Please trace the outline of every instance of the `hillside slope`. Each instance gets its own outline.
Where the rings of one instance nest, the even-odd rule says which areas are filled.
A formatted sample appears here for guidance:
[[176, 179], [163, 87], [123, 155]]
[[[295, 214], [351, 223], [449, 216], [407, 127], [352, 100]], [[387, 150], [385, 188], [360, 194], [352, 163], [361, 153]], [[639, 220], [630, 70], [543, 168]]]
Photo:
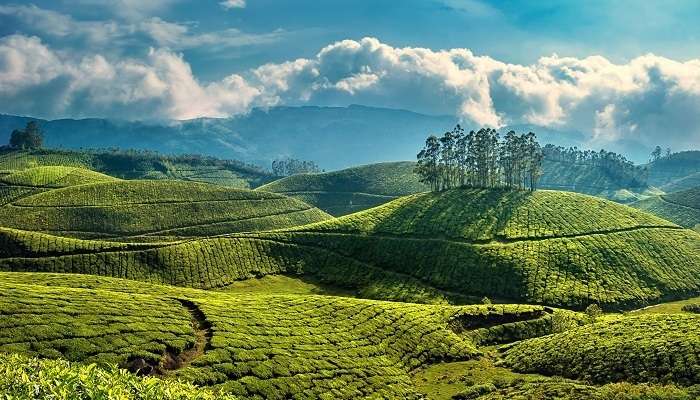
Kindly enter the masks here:
[[632, 208], [597, 198], [573, 193], [550, 191], [525, 192], [498, 190], [458, 189], [439, 193], [423, 193], [400, 198], [381, 206], [339, 218], [280, 231], [236, 234], [213, 238], [138, 245], [84, 241], [7, 229], [0, 230], [0, 270], [88, 273], [202, 288], [221, 287], [238, 280], [271, 274], [300, 274], [313, 277], [326, 283], [354, 290], [361, 297], [429, 303], [465, 303], [486, 296], [498, 299], [582, 308], [593, 302], [608, 308], [631, 308], [668, 298], [683, 297], [700, 292], [700, 235], [659, 218]]
[[79, 150], [45, 149], [24, 151], [0, 148], [0, 172], [4, 174], [42, 166], [57, 166], [85, 168], [111, 176], [124, 179], [175, 179], [211, 183], [238, 188], [248, 188], [255, 187], [272, 180], [272, 176], [264, 171], [237, 161], [194, 155], [169, 156], [156, 153], [130, 150]]
[[302, 200], [319, 208], [335, 216], [344, 215], [382, 204], [395, 198], [401, 196], [429, 190], [428, 186], [420, 182], [418, 177], [413, 171], [415, 166], [415, 162], [388, 162], [350, 168], [338, 171], [316, 174], [304, 174], [287, 177], [262, 186], [256, 189], [284, 194]]
[[629, 382], [680, 383], [684, 385], [691, 385], [700, 383], [700, 371], [697, 364], [697, 358], [700, 353], [700, 337], [696, 327], [700, 325], [700, 316], [687, 314], [650, 314], [604, 321], [545, 337], [529, 339], [503, 349], [505, 364], [520, 372], [535, 372], [584, 380], [596, 383]]
[[[81, 288], [94, 283], [94, 277], [73, 275], [57, 281], [58, 286], [46, 286], [40, 274], [4, 274], [0, 289], [0, 332], [0, 352], [91, 362], [116, 362], [127, 367], [139, 359], [168, 375], [201, 385], [219, 385], [218, 390], [250, 398], [322, 397], [330, 393], [338, 399], [374, 398], [420, 398], [409, 376], [410, 371], [427, 364], [444, 360], [466, 360], [481, 354], [476, 345], [453, 330], [451, 320], [478, 325], [483, 321], [518, 318], [525, 320], [534, 316], [552, 317], [542, 307], [518, 305], [493, 307], [481, 306], [454, 307], [405, 304], [321, 296], [238, 296], [153, 285], [145, 290], [136, 282], [104, 279], [98, 288]], [[201, 339], [205, 349], [180, 365], [168, 363], [168, 357], [178, 358]], [[190, 321], [195, 318], [210, 333], [198, 338]]]
[[648, 172], [648, 180], [649, 184], [660, 188], [667, 192], [679, 191], [699, 186], [700, 172], [700, 151], [684, 151], [671, 154], [670, 157], [664, 157], [646, 165]]
[[700, 230], [700, 186], [694, 188], [653, 197], [630, 204], [631, 206], [658, 216], [673, 222], [681, 226], [693, 229]]
[[68, 187], [47, 191], [20, 198], [0, 207], [0, 220], [3, 226], [27, 230], [54, 233], [66, 236], [88, 238], [92, 237], [111, 238], [142, 236], [170, 236], [179, 237], [208, 236], [227, 233], [274, 229], [310, 223], [329, 218], [327, 214], [298, 200], [271, 193], [229, 188], [201, 183], [174, 181], [143, 181], [134, 180], [104, 182]]

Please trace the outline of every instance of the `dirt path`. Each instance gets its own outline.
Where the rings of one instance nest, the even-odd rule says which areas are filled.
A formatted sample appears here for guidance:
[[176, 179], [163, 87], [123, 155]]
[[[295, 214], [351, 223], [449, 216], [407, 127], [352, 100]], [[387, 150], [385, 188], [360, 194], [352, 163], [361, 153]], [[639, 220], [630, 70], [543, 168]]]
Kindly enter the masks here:
[[177, 300], [187, 309], [191, 316], [191, 321], [195, 334], [195, 344], [190, 348], [179, 353], [175, 353], [171, 351], [166, 351], [159, 367], [156, 372], [160, 374], [166, 374], [172, 371], [186, 367], [194, 360], [204, 354], [211, 346], [211, 341], [213, 333], [211, 324], [206, 318], [206, 316], [196, 304], [189, 300], [181, 299], [177, 298]]

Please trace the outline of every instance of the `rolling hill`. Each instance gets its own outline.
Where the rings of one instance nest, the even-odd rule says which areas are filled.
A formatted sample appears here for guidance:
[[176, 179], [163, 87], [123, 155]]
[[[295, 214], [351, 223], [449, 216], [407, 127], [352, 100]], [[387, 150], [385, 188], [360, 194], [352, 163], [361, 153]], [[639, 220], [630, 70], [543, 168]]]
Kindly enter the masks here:
[[59, 149], [17, 150], [0, 148], [0, 176], [36, 167], [57, 166], [84, 168], [122, 179], [174, 179], [209, 183], [238, 188], [249, 188], [258, 186], [274, 179], [270, 174], [256, 167], [250, 166], [238, 161], [219, 159], [194, 155], [169, 156], [151, 152], [128, 150], [69, 150]]
[[415, 162], [391, 162], [374, 164], [350, 168], [338, 171], [316, 174], [304, 174], [287, 177], [261, 186], [257, 190], [274, 192], [297, 198], [315, 206], [335, 216], [343, 215], [369, 208], [386, 202], [401, 196], [429, 190], [428, 186], [420, 182], [418, 177], [413, 171]]
[[[667, 370], [675, 366], [686, 366], [694, 360], [687, 357], [697, 345], [697, 336], [691, 328], [699, 317], [677, 315], [618, 317], [611, 321], [586, 326], [582, 314], [532, 305], [437, 306], [308, 295], [238, 295], [84, 275], [0, 272], [0, 359], [11, 374], [0, 377], [0, 387], [19, 370], [41, 378], [33, 381], [33, 392], [57, 387], [101, 391], [106, 383], [119, 392], [126, 386], [143, 388], [139, 395], [149, 398], [208, 399], [234, 395], [240, 398], [393, 398], [418, 399], [440, 379], [424, 377], [436, 370], [473, 374], [467, 379], [456, 379], [450, 384], [468, 387], [459, 398], [504, 399], [517, 395], [551, 393], [609, 396], [637, 393], [657, 394], [659, 399], [687, 398], [693, 389], [681, 386], [699, 381], [692, 368]], [[547, 377], [548, 372], [605, 382], [638, 378], [647, 372], [650, 381], [672, 383], [678, 386], [624, 385], [595, 386], [589, 382]], [[597, 363], [586, 371], [583, 359], [568, 360], [582, 350], [589, 335], [596, 335], [601, 346], [586, 356]], [[602, 356], [628, 354], [654, 363], [641, 362], [639, 371], [619, 364], [620, 359]], [[507, 368], [492, 366], [488, 346], [494, 343], [506, 343], [495, 356]], [[113, 367], [100, 369], [91, 362], [115, 364], [149, 377], [137, 378]], [[633, 349], [623, 343], [630, 336], [640, 339]], [[575, 368], [559, 372], [556, 366], [569, 361]], [[14, 394], [29, 387], [13, 383]], [[160, 384], [153, 377], [176, 378], [184, 382], [167, 379]], [[517, 372], [534, 369], [528, 376]], [[193, 388], [192, 384], [212, 388]]]
[[[248, 398], [288, 398], [295, 396], [322, 398], [329, 394], [342, 399], [390, 397], [419, 398], [408, 372], [423, 365], [444, 360], [466, 360], [482, 354], [465, 334], [471, 331], [468, 322], [475, 326], [511, 320], [527, 321], [540, 316], [551, 317], [542, 307], [517, 305], [452, 307], [394, 303], [323, 296], [237, 296], [105, 278], [95, 287], [94, 277], [73, 275], [51, 280], [58, 285], [46, 286], [43, 274], [4, 274], [0, 289], [0, 351], [47, 358], [61, 358], [76, 362], [112, 362], [129, 368], [137, 363], [151, 367], [154, 374], [176, 377], [200, 385], [218, 385], [217, 390]], [[465, 323], [459, 333], [453, 329], [455, 323]], [[200, 344], [203, 352], [186, 353]]]
[[682, 226], [700, 231], [700, 187], [699, 187], [657, 196], [642, 200], [631, 204], [632, 206], [663, 218]]
[[5, 227], [58, 234], [71, 237], [116, 239], [136, 236], [153, 238], [158, 236], [177, 237], [209, 236], [227, 233], [275, 229], [316, 222], [329, 218], [327, 214], [298, 200], [271, 193], [229, 188], [201, 183], [162, 180], [150, 181], [133, 180], [129, 181], [115, 180], [54, 189], [22, 197], [0, 207], [0, 220]]
[[536, 372], [548, 375], [557, 375], [596, 383], [629, 382], [679, 383], [689, 386], [700, 381], [700, 371], [697, 364], [697, 358], [700, 353], [700, 337], [696, 328], [700, 322], [700, 316], [687, 314], [651, 314], [604, 321], [545, 337], [529, 339], [501, 349], [504, 354], [504, 364], [519, 372]]
[[122, 244], [70, 239], [9, 229], [1, 229], [0, 269], [7, 271], [31, 271], [87, 273], [201, 288], [223, 287], [239, 280], [271, 274], [308, 275], [329, 284], [354, 290], [361, 297], [429, 303], [465, 303], [485, 296], [516, 302], [526, 302], [580, 308], [594, 302], [608, 308], [629, 308], [700, 292], [700, 235], [647, 213], [595, 197], [566, 192], [546, 191], [528, 192], [496, 190], [456, 189], [439, 193], [423, 193], [399, 198], [381, 206], [350, 215], [313, 224], [271, 232], [244, 233], [171, 242], [144, 244]]
[[674, 153], [669, 156], [650, 163], [646, 165], [648, 172], [648, 184], [658, 187], [667, 192], [675, 192], [700, 186], [700, 151], [684, 151], [682, 152]]
[[[419, 178], [414, 172], [415, 162], [406, 161], [371, 164], [337, 171], [315, 174], [303, 174], [283, 178], [264, 185], [256, 189], [279, 193], [294, 197], [313, 205], [334, 216], [341, 216], [383, 204], [401, 196], [428, 191], [430, 187], [420, 182]], [[543, 164], [543, 175], [538, 186], [545, 189], [563, 190], [594, 195], [623, 203], [627, 203], [656, 194], [650, 187], [628, 187], [605, 169], [599, 166], [550, 160], [546, 159]]]

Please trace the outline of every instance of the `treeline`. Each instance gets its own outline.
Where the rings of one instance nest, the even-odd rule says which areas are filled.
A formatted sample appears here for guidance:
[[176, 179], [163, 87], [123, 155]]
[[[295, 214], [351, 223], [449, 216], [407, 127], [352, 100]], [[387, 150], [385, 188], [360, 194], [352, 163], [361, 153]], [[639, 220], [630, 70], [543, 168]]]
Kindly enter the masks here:
[[474, 187], [502, 187], [535, 190], [538, 181], [542, 174], [543, 153], [534, 133], [518, 135], [513, 131], [508, 132], [501, 141], [497, 131], [489, 128], [482, 128], [476, 132], [472, 131], [466, 134], [461, 126], [457, 125], [452, 131], [445, 132], [441, 138], [431, 135], [426, 140], [425, 146], [417, 155], [418, 162], [415, 171], [420, 177], [421, 181], [429, 185], [434, 192], [461, 186]]
[[607, 151], [602, 149], [598, 152], [590, 150], [580, 150], [576, 147], [571, 147], [567, 148], [550, 144], [546, 144], [543, 149], [543, 153], [546, 160], [594, 166], [602, 168], [610, 177], [616, 180], [619, 184], [632, 187], [644, 186], [646, 183], [647, 172], [645, 168], [636, 165], [621, 154]]
[[305, 173], [318, 173], [322, 171], [314, 161], [306, 161], [295, 159], [284, 159], [282, 160], [274, 160], [272, 163], [272, 173], [276, 176], [288, 176]]

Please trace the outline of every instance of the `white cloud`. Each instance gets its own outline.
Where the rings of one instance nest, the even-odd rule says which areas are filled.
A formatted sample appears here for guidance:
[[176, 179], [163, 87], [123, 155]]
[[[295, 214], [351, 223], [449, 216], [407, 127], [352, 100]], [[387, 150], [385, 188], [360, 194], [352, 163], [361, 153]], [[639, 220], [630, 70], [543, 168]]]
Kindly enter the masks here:
[[[421, 48], [395, 48], [372, 38], [337, 42], [323, 48], [315, 56], [276, 64], [266, 64], [242, 74], [234, 74], [218, 81], [205, 83], [198, 80], [182, 56], [164, 48], [155, 48], [143, 59], [124, 59], [117, 61], [102, 54], [79, 56], [51, 50], [36, 37], [14, 35], [0, 39], [0, 98], [4, 99], [0, 112], [48, 116], [102, 116], [138, 119], [180, 119], [209, 116], [228, 116], [247, 112], [251, 107], [284, 104], [316, 104], [339, 105], [353, 103], [409, 109], [434, 114], [455, 114], [476, 125], [498, 126], [525, 123], [591, 133], [595, 143], [601, 145], [630, 140], [649, 146], [659, 143], [676, 148], [697, 146], [700, 141], [700, 60], [678, 61], [653, 55], [644, 55], [619, 65], [597, 55], [582, 59], [556, 56], [544, 57], [529, 65], [510, 64], [485, 56], [478, 56], [466, 49], [433, 50]], [[165, 46], [175, 37], [182, 37], [186, 31], [149, 19], [164, 31], [153, 34]]]
[[[192, 32], [190, 25], [166, 21], [158, 17], [144, 17], [125, 22], [118, 22], [111, 20], [90, 21], [76, 20], [70, 16], [54, 11], [40, 8], [33, 5], [0, 5], [0, 17], [11, 18], [20, 23], [23, 31], [42, 36], [65, 40], [79, 40], [82, 48], [102, 49], [107, 45], [111, 48], [117, 50], [121, 47], [132, 45], [139, 46], [150, 45], [178, 50], [200, 48], [212, 51], [219, 51], [230, 48], [271, 43], [281, 39], [286, 32], [279, 30], [267, 33], [251, 34], [232, 28], [202, 33]], [[122, 3], [128, 3], [132, 0], [122, 0]]]
[[221, 6], [227, 9], [238, 8], [245, 8], [246, 6], [246, 0], [224, 0], [219, 3]]

